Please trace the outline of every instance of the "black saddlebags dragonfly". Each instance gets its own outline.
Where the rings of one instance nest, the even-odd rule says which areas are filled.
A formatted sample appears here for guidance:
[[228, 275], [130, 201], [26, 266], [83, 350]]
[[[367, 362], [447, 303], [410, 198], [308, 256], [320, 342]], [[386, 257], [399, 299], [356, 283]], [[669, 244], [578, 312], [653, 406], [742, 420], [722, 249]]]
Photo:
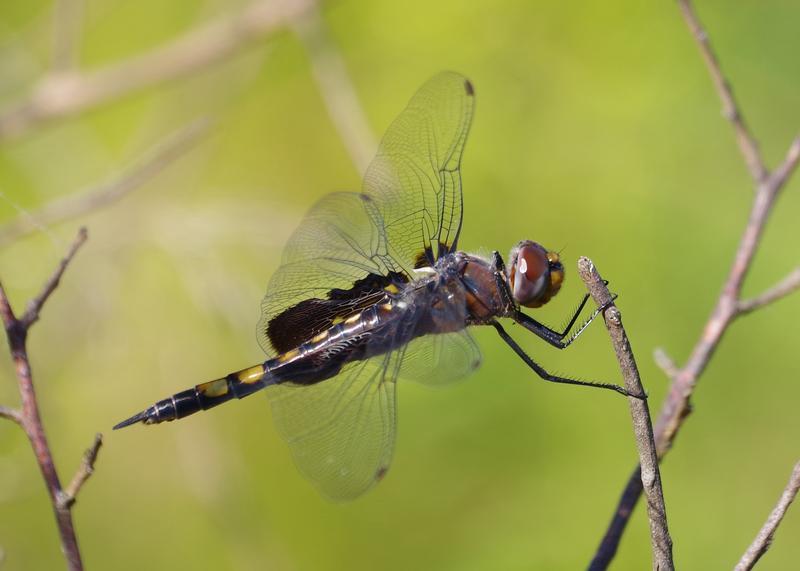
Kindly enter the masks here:
[[286, 244], [282, 263], [268, 285], [258, 329], [259, 342], [269, 357], [265, 362], [175, 394], [116, 425], [115, 429], [138, 423], [151, 424], [175, 420], [266, 388], [279, 432], [288, 443], [299, 468], [329, 499], [346, 500], [359, 496], [385, 475], [394, 449], [396, 419], [395, 396], [397, 379], [410, 379], [437, 386], [467, 375], [480, 364], [480, 352], [466, 328], [473, 325], [491, 325], [508, 345], [539, 376], [548, 381], [605, 388], [628, 394], [621, 386], [553, 376], [531, 359], [497, 321], [508, 317], [558, 349], [567, 347], [601, 311], [597, 310], [568, 337], [589, 296], [585, 296], [563, 332], [551, 329], [521, 311], [520, 306], [537, 309], [559, 292], [565, 273], [558, 254], [532, 241], [522, 241], [511, 249], [508, 270], [497, 251], [489, 260], [457, 250], [462, 221], [461, 160], [474, 109], [474, 87], [465, 77], [447, 71], [427, 81], [389, 128], [365, 176], [361, 193], [333, 193], [318, 201]]

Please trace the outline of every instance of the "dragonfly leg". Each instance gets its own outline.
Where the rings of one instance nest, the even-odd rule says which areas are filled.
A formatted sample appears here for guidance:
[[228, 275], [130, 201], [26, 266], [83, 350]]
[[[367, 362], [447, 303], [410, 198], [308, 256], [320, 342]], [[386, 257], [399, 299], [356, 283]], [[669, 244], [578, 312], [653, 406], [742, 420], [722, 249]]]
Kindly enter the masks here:
[[506, 311], [514, 312], [519, 311], [510, 289], [505, 270], [505, 265], [503, 259], [498, 251], [493, 251], [492, 256], [492, 266], [495, 278], [497, 289], [502, 299], [503, 304]]
[[585, 294], [564, 330], [559, 332], [541, 323], [518, 309], [509, 316], [516, 322], [535, 334], [553, 346], [560, 349], [564, 349], [577, 339], [592, 322], [593, 320], [610, 306], [617, 297], [615, 293], [611, 300], [602, 306], [597, 308], [571, 335], [567, 336], [572, 329], [583, 310], [589, 298], [589, 294]]
[[[613, 295], [611, 301], [597, 309], [593, 313], [571, 336], [566, 337], [572, 329], [590, 297], [588, 293], [584, 295], [563, 331], [559, 332], [539, 322], [521, 311], [514, 300], [506, 277], [504, 263], [500, 253], [495, 250], [492, 254], [492, 263], [497, 287], [505, 306], [508, 310], [507, 316], [556, 348], [562, 349], [574, 342], [599, 314], [606, 309], [617, 298], [616, 294]], [[609, 283], [604, 280], [605, 285]]]
[[529, 367], [541, 378], [546, 381], [550, 382], [592, 387], [612, 390], [625, 396], [637, 398], [644, 400], [648, 397], [643, 395], [632, 394], [624, 388], [618, 385], [608, 383], [585, 381], [552, 375], [534, 361], [525, 352], [496, 320], [490, 323], [497, 331], [500, 336]]

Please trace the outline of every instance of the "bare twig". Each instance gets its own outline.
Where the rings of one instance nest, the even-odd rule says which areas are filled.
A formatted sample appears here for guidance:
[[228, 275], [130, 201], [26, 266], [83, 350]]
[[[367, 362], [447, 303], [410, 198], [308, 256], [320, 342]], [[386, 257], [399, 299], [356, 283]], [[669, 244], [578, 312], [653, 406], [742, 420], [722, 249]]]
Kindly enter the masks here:
[[93, 473], [95, 464], [99, 450], [103, 443], [102, 434], [98, 433], [95, 436], [92, 446], [86, 450], [83, 457], [79, 468], [70, 483], [60, 496], [59, 501], [59, 508], [64, 509], [68, 508], [74, 504], [81, 488]]
[[38, 320], [40, 311], [42, 307], [49, 297], [57, 287], [64, 272], [74, 256], [86, 240], [88, 236], [86, 228], [80, 228], [77, 236], [70, 248], [67, 254], [60, 262], [56, 270], [47, 281], [39, 294], [29, 302], [27, 309], [19, 321], [26, 330]]
[[[745, 126], [729, 86], [724, 78], [711, 48], [709, 40], [699, 23], [688, 0], [679, 0], [679, 6], [690, 29], [697, 40], [728, 117], [734, 125], [741, 150], [756, 185], [756, 189], [750, 214], [721, 294], [686, 364], [680, 368], [669, 368], [673, 382], [661, 409], [655, 429], [656, 448], [660, 460], [671, 447], [681, 426], [691, 411], [690, 399], [701, 376], [725, 333], [735, 319], [745, 313], [750, 302], [741, 302], [740, 297], [743, 282], [749, 270], [774, 203], [800, 161], [800, 136], [793, 141], [783, 162], [771, 173], [765, 168], [753, 138]], [[633, 475], [628, 482], [593, 561], [593, 569], [605, 569], [613, 558], [628, 520], [642, 491], [641, 483]], [[767, 301], [773, 301], [780, 296], [771, 294]], [[774, 293], [785, 281], [769, 291]]]
[[142, 55], [92, 71], [63, 71], [45, 76], [34, 86], [30, 96], [9, 109], [0, 112], [0, 140], [23, 134], [37, 124], [71, 115], [150, 86], [191, 74], [232, 56], [259, 39], [284, 28], [307, 9], [313, 0], [256, 0], [240, 12], [199, 27], [168, 43]]
[[669, 379], [674, 379], [679, 370], [673, 359], [668, 355], [664, 349], [659, 347], [655, 349], [653, 357], [656, 363], [662, 370]]
[[754, 540], [735, 567], [735, 571], [746, 571], [752, 569], [756, 563], [766, 552], [770, 547], [775, 533], [785, 514], [800, 490], [800, 461], [794, 467], [791, 477], [778, 502]]
[[12, 421], [16, 423], [21, 426], [22, 424], [22, 417], [20, 411], [9, 407], [4, 406], [0, 406], [0, 418], [4, 418]]
[[769, 304], [779, 300], [787, 296], [800, 288], [800, 266], [794, 270], [785, 278], [758, 296], [754, 298], [746, 300], [738, 300], [736, 309], [738, 314], [742, 315], [761, 308]]
[[[629, 397], [629, 401], [635, 437], [640, 460], [640, 478], [643, 485], [647, 503], [653, 553], [653, 569], [665, 571], [674, 569], [672, 557], [672, 541], [669, 534], [658, 460], [647, 399]], [[604, 315], [606, 324], [625, 382], [625, 388], [631, 394], [645, 395], [638, 370], [621, 318], [621, 313], [613, 303], [611, 295], [591, 260], [582, 256], [578, 263], [579, 275], [586, 285], [593, 299], [600, 307], [607, 306]]]
[[718, 61], [711, 45], [707, 34], [698, 19], [689, 0], [679, 0], [678, 4], [685, 21], [697, 43], [703, 58], [707, 66], [713, 82], [722, 103], [723, 115], [732, 123], [740, 149], [751, 175], [756, 182], [761, 182], [767, 177], [767, 170], [761, 157], [756, 140], [748, 129], [733, 94], [732, 88], [722, 72]]
[[788, 150], [784, 160], [775, 170], [770, 177], [769, 186], [777, 191], [782, 189], [788, 179], [797, 167], [800, 160], [800, 135], [793, 140]]
[[326, 28], [318, 9], [316, 7], [309, 10], [301, 17], [297, 19], [294, 28], [309, 54], [313, 73], [329, 114], [353, 162], [360, 174], [364, 174], [375, 151], [376, 143], [342, 58], [330, 39]]
[[51, 202], [39, 209], [0, 227], [0, 248], [43, 227], [73, 219], [103, 207], [120, 199], [132, 191], [138, 188], [186, 153], [208, 130], [210, 122], [206, 119], [198, 119], [185, 126], [150, 149], [132, 165], [112, 180], [103, 183], [82, 193]]
[[0, 316], [3, 322], [17, 376], [22, 405], [21, 410], [7, 417], [18, 422], [25, 432], [31, 444], [51, 499], [61, 540], [61, 545], [71, 571], [79, 571], [83, 569], [81, 557], [74, 529], [70, 507], [74, 499], [67, 504], [63, 500], [64, 494], [45, 433], [39, 411], [26, 344], [29, 327], [37, 320], [42, 307], [57, 286], [67, 266], [86, 239], [86, 229], [81, 229], [69, 252], [46, 283], [41, 292], [30, 304], [22, 318], [17, 319], [1, 283], [0, 286]]

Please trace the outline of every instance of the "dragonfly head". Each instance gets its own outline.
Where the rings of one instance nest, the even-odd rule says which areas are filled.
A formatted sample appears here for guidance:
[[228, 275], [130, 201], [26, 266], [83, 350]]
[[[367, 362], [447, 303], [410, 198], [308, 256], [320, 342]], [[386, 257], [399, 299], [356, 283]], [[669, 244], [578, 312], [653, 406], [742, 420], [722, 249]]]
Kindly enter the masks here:
[[527, 307], [536, 308], [545, 304], [559, 291], [564, 279], [564, 269], [557, 252], [549, 251], [538, 243], [527, 240], [522, 241], [512, 248], [509, 258], [508, 279], [512, 294], [516, 302]]

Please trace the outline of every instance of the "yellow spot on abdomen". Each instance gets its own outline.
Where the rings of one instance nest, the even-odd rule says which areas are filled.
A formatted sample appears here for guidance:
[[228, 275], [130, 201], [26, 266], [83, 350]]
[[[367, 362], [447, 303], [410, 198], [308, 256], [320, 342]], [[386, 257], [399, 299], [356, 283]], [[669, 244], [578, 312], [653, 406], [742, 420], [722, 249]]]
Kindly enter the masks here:
[[357, 323], [361, 316], [361, 312], [348, 318], [344, 321], [344, 324], [349, 325], [351, 325]]
[[311, 339], [311, 343], [318, 343], [324, 340], [328, 337], [328, 332], [324, 331], [315, 336]]
[[285, 362], [293, 359], [299, 356], [299, 349], [293, 349], [279, 356], [278, 359], [279, 362]]
[[248, 384], [256, 383], [262, 379], [264, 374], [264, 369], [262, 365], [251, 367], [238, 372], [236, 375], [237, 379], [242, 382]]
[[226, 377], [202, 384], [197, 386], [197, 390], [205, 396], [211, 398], [219, 397], [228, 393], [228, 386]]

